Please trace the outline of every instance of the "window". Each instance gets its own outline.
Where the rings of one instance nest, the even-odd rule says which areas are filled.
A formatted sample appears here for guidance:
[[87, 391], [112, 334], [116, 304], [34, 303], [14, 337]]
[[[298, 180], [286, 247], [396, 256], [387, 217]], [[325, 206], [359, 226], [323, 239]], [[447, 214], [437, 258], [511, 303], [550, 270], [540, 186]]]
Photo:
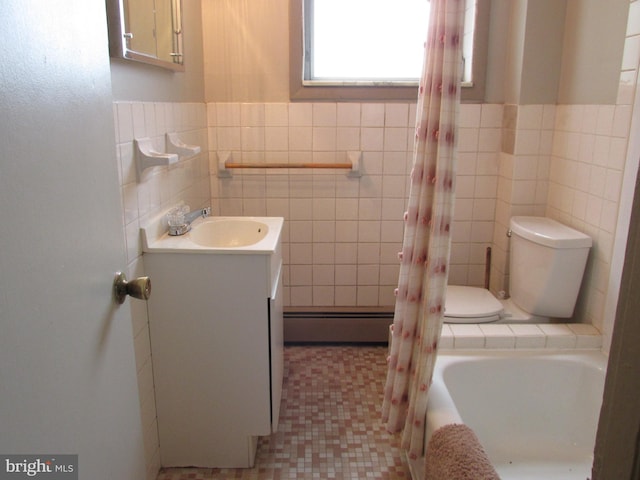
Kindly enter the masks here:
[[345, 83], [417, 83], [421, 73], [424, 42], [426, 38], [430, 2], [426, 0], [304, 0], [304, 82], [310, 84], [314, 82]]
[[[422, 67], [423, 48], [428, 26], [429, 0], [291, 0], [290, 17], [290, 82], [292, 100], [315, 99], [350, 100], [415, 100], [417, 93], [417, 86]], [[481, 101], [484, 94], [484, 68], [488, 30], [488, 0], [467, 0], [463, 46], [464, 58], [463, 96]]]

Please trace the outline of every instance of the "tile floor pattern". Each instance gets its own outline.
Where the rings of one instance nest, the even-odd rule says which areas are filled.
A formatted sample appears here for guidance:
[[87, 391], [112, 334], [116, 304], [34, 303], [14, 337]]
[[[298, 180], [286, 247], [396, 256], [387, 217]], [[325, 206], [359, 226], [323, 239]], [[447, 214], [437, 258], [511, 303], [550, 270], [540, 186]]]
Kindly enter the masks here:
[[229, 479], [274, 480], [297, 479], [376, 479], [392, 480], [411, 478], [404, 455], [399, 447], [399, 435], [388, 435], [380, 418], [382, 394], [386, 373], [386, 347], [341, 345], [337, 346], [286, 346], [285, 351], [285, 376], [279, 428], [277, 433], [260, 439], [254, 469], [169, 468], [161, 470], [156, 480], [200, 480]]

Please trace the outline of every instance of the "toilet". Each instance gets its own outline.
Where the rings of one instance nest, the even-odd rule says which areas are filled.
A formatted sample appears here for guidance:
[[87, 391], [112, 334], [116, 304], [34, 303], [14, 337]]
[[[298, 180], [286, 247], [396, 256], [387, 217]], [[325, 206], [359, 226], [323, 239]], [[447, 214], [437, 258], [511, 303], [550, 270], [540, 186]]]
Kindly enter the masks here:
[[445, 306], [444, 323], [548, 323], [550, 318], [570, 318], [573, 313], [592, 241], [590, 237], [554, 220], [544, 217], [517, 216], [510, 219], [510, 271], [509, 284], [510, 298], [502, 300], [496, 298], [485, 288], [448, 285]]

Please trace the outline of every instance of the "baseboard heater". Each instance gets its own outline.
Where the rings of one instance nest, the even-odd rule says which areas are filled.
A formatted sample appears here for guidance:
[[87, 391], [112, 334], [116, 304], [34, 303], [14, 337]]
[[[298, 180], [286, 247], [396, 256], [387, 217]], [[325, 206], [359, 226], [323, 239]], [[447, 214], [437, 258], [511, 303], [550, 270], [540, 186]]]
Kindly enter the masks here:
[[342, 309], [322, 309], [298, 307], [290, 307], [284, 309], [284, 343], [388, 343], [389, 327], [393, 321], [393, 307], [385, 307], [361, 309], [356, 308]]

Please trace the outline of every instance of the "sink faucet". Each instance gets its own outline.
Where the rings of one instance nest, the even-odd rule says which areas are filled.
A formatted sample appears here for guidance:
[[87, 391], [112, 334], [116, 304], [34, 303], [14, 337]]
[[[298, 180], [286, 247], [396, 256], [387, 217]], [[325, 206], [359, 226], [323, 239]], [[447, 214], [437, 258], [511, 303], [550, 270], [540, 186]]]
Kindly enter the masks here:
[[184, 235], [190, 230], [190, 226], [193, 221], [200, 217], [206, 217], [210, 215], [211, 211], [211, 207], [209, 206], [201, 209], [197, 209], [187, 213], [188, 207], [178, 207], [170, 212], [168, 215], [169, 229], [169, 235], [174, 236]]

